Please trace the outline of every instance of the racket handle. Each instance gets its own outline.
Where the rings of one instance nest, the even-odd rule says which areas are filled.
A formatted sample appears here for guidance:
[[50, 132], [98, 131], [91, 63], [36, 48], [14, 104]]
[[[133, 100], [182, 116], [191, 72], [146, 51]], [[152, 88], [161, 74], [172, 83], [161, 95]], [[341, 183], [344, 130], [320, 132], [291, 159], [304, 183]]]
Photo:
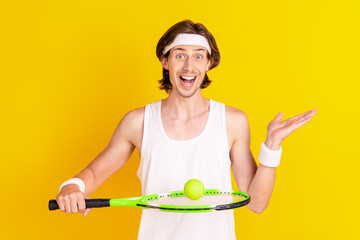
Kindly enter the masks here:
[[[86, 207], [87, 208], [92, 208], [109, 207], [110, 205], [110, 199], [85, 199]], [[50, 200], [49, 203], [49, 210], [54, 210], [59, 209], [59, 207], [56, 200]]]

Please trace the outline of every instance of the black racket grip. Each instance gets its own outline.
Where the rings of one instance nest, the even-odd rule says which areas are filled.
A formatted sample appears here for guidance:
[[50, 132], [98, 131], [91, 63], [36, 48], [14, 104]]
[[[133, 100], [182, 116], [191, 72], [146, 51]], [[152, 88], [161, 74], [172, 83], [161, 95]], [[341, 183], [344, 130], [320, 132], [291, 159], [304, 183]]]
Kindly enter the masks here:
[[[92, 208], [109, 207], [110, 205], [110, 199], [85, 199], [86, 208]], [[59, 207], [56, 201], [57, 200], [50, 200], [49, 203], [49, 210], [54, 210], [59, 209]]]

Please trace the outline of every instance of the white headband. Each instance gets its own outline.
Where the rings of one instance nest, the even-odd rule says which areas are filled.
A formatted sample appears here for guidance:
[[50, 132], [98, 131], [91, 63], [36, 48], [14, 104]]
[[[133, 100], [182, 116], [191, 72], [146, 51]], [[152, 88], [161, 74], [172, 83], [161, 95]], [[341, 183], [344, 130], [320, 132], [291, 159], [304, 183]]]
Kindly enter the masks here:
[[181, 33], [183, 34], [178, 34], [174, 41], [169, 45], [165, 47], [164, 52], [165, 55], [172, 47], [180, 45], [195, 45], [205, 47], [208, 51], [210, 55], [211, 53], [211, 49], [207, 40], [204, 36], [197, 34], [189, 34]]

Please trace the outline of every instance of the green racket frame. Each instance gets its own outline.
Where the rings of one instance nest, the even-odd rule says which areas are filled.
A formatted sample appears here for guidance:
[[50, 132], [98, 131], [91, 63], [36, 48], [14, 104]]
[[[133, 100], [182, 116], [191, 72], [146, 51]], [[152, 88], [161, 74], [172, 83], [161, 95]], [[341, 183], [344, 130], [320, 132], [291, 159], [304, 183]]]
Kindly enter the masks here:
[[[239, 191], [234, 190], [230, 191], [224, 191], [216, 189], [206, 189], [204, 195], [204, 196], [209, 195], [223, 195], [221, 194], [243, 197], [243, 199], [239, 201], [228, 203], [213, 205], [198, 205], [190, 206], [166, 205], [149, 203], [149, 201], [156, 200], [166, 197], [184, 197], [184, 191], [175, 191], [167, 193], [149, 195], [137, 197], [130, 198], [112, 199], [85, 199], [87, 209], [88, 208], [111, 207], [119, 206], [134, 207], [146, 209], [153, 209], [162, 211], [173, 212], [210, 212], [215, 211], [228, 210], [238, 208], [247, 205], [250, 201], [250, 197], [247, 193]], [[56, 200], [49, 200], [49, 210], [53, 210], [60, 209], [56, 201]]]

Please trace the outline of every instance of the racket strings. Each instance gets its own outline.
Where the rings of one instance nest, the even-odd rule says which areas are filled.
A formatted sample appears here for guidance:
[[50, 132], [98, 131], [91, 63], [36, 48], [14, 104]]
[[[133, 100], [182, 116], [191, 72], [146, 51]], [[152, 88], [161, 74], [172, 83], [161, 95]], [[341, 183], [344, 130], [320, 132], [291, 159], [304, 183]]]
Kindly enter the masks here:
[[155, 205], [167, 205], [186, 206], [190, 206], [211, 205], [216, 205], [227, 204], [241, 201], [245, 199], [246, 198], [240, 195], [234, 195], [230, 193], [229, 194], [225, 193], [221, 193], [223, 194], [209, 195], [204, 195], [204, 196], [197, 200], [192, 200], [183, 195], [181, 196], [174, 196], [176, 197], [169, 196], [165, 196], [158, 199], [150, 200], [146, 201], [150, 204]]

